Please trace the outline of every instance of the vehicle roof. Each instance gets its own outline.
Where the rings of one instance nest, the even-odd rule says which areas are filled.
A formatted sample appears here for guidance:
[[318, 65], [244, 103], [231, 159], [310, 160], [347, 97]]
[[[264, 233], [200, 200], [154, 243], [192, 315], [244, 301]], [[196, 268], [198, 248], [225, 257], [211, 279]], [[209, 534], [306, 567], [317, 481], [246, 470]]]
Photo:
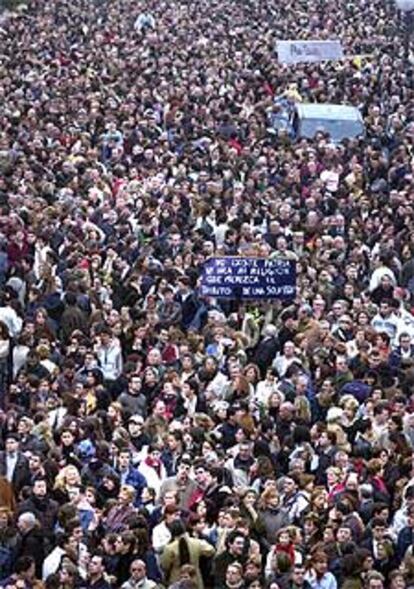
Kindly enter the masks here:
[[297, 104], [297, 112], [301, 118], [314, 119], [339, 120], [361, 120], [361, 115], [359, 110], [355, 107], [347, 105], [329, 104], [318, 104], [310, 103], [308, 104]]

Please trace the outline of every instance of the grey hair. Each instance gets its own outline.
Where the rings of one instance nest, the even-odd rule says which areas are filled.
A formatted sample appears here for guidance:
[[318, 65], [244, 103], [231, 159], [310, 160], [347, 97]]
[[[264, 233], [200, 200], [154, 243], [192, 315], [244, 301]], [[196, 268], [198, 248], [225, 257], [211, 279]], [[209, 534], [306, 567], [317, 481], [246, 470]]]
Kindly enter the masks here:
[[373, 488], [372, 484], [368, 483], [363, 483], [365, 484], [360, 485], [360, 492], [362, 497], [365, 498], [371, 498], [373, 495]]
[[267, 324], [269, 325], [266, 325], [263, 331], [263, 335], [267, 337], [272, 337], [276, 336], [277, 332], [277, 330], [276, 326], [272, 324]]
[[36, 526], [37, 520], [35, 516], [32, 512], [23, 512], [19, 517], [20, 521], [25, 523], [28, 527], [33, 528]]

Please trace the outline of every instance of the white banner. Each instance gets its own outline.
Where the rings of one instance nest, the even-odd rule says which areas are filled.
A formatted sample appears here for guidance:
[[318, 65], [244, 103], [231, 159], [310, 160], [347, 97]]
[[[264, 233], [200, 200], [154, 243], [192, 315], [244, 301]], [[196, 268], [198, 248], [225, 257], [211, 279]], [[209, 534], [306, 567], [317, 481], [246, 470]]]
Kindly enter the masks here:
[[277, 41], [276, 46], [279, 62], [286, 64], [309, 63], [315, 63], [330, 60], [337, 60], [343, 58], [343, 49], [339, 40], [327, 41], [313, 41], [292, 40], [288, 41]]

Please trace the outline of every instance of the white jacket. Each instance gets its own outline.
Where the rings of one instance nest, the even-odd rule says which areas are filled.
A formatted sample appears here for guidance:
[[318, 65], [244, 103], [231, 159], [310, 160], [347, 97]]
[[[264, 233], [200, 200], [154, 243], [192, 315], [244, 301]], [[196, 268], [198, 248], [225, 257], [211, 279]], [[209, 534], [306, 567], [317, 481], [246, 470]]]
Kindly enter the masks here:
[[45, 559], [43, 563], [42, 573], [42, 577], [43, 581], [47, 579], [48, 576], [57, 572], [61, 563], [62, 557], [66, 554], [65, 550], [57, 546], [53, 550]]
[[121, 349], [119, 345], [116, 341], [111, 341], [108, 347], [98, 346], [96, 350], [101, 369], [106, 380], [116, 380], [121, 375], [123, 366], [122, 359]]
[[8, 327], [9, 333], [11, 337], [17, 337], [20, 333], [22, 329], [23, 322], [21, 318], [17, 314], [13, 308], [8, 306], [3, 306], [5, 307], [0, 307], [0, 322], [2, 322]]
[[156, 553], [161, 553], [165, 547], [170, 541], [172, 537], [169, 529], [164, 521], [154, 527], [152, 534], [152, 544], [153, 548]]
[[138, 470], [145, 478], [147, 482], [147, 486], [154, 489], [158, 498], [159, 493], [162, 482], [167, 478], [166, 470], [163, 464], [161, 464], [160, 471], [160, 477], [155, 469], [145, 463], [145, 461], [141, 461]]

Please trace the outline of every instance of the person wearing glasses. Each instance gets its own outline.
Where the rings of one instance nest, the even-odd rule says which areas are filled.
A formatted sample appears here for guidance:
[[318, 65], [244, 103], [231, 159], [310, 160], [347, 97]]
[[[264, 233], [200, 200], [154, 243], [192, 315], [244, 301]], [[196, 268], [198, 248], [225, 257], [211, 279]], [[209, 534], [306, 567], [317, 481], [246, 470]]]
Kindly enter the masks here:
[[144, 561], [140, 559], [136, 559], [131, 562], [130, 569], [131, 576], [126, 582], [122, 584], [121, 589], [154, 589], [157, 587], [157, 583], [147, 578], [147, 574], [146, 565]]

